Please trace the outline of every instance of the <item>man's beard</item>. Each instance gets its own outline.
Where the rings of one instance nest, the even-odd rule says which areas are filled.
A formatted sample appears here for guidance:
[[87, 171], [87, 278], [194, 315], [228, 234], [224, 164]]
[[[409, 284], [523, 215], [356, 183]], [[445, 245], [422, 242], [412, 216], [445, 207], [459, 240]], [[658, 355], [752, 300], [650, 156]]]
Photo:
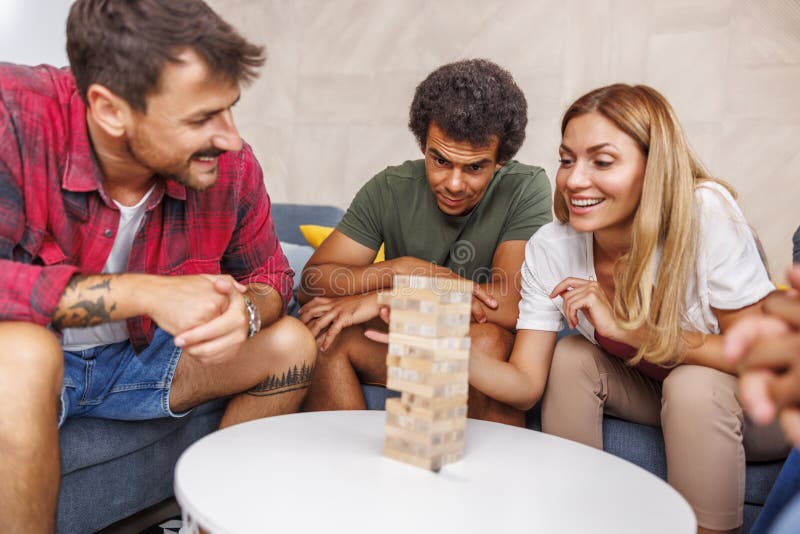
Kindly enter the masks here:
[[227, 152], [212, 147], [198, 151], [192, 154], [184, 166], [184, 172], [172, 169], [156, 167], [148, 163], [145, 158], [138, 153], [130, 139], [127, 139], [125, 143], [126, 150], [130, 157], [140, 165], [152, 171], [155, 176], [165, 180], [172, 180], [186, 187], [196, 191], [202, 191], [212, 186], [214, 183], [208, 185], [200, 186], [192, 181], [190, 175], [191, 161], [196, 158], [203, 157], [211, 157], [215, 158]]

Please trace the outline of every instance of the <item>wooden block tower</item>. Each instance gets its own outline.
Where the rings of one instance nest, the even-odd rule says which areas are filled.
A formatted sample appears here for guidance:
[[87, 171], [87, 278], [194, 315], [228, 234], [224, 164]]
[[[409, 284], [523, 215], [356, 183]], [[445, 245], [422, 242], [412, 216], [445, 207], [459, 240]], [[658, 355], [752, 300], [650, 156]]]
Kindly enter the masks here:
[[464, 432], [466, 424], [468, 384], [468, 363], [470, 346], [469, 329], [471, 310], [472, 282], [461, 279], [456, 280], [410, 276], [395, 276], [393, 289], [380, 294], [378, 302], [391, 308], [387, 362], [387, 388], [401, 392], [401, 397], [386, 400], [387, 414], [383, 454], [388, 457], [438, 472], [442, 465], [461, 459], [464, 447]]

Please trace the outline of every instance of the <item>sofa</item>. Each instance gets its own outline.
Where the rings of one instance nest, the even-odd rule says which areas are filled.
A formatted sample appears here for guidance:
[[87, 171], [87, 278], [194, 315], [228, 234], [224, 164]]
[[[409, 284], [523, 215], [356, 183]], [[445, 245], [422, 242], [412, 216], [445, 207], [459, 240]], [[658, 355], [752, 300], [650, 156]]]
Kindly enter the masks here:
[[[175, 463], [182, 452], [193, 442], [217, 428], [226, 404], [224, 399], [203, 404], [185, 418], [134, 422], [114, 421], [85, 418], [67, 420], [60, 433], [62, 479], [58, 507], [57, 532], [72, 533], [93, 532], [164, 500], [173, 495], [172, 479]], [[606, 417], [604, 423], [604, 442], [606, 451], [632, 462], [662, 478], [666, 477], [664, 447], [660, 429]], [[298, 228], [301, 223], [335, 227], [343, 212], [337, 207], [290, 204], [274, 204], [272, 213], [278, 235], [288, 258], [297, 275], [313, 251], [307, 246]], [[758, 514], [783, 462], [761, 463], [748, 463], [746, 476], [745, 521], [743, 532], [747, 532]], [[394, 394], [381, 387], [364, 385], [368, 409], [383, 409], [386, 398]], [[527, 426], [532, 429], [540, 429], [539, 408], [534, 408], [527, 416]], [[289, 310], [296, 313], [297, 305], [292, 303]]]

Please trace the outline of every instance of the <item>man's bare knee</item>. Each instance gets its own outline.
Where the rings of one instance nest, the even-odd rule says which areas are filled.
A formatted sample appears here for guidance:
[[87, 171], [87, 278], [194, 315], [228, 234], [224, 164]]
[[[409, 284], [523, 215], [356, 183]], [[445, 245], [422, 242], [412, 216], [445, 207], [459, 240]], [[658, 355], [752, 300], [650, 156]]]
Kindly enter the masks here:
[[285, 316], [259, 333], [256, 338], [273, 361], [277, 358], [287, 366], [305, 363], [307, 367], [313, 366], [317, 357], [317, 347], [312, 334], [302, 322], [293, 317]]
[[472, 350], [498, 360], [507, 360], [513, 347], [514, 335], [504, 328], [492, 323], [472, 323], [470, 327], [470, 333]]
[[350, 357], [353, 347], [364, 337], [363, 334], [364, 329], [362, 325], [355, 325], [342, 329], [328, 348], [324, 351], [320, 351], [318, 357], [320, 360], [324, 359], [329, 362], [333, 360], [338, 360], [342, 359], [346, 360], [352, 364]]
[[31, 323], [17, 322], [0, 323], [0, 368], [5, 375], [14, 378], [6, 387], [17, 385], [30, 393], [52, 394], [60, 392], [63, 373], [63, 353], [60, 343], [53, 333], [42, 327]]

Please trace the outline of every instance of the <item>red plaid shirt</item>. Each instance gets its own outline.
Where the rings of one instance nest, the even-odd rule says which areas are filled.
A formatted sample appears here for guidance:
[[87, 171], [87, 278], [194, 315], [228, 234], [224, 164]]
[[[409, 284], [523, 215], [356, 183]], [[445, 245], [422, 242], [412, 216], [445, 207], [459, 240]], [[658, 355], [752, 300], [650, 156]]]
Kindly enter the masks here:
[[[101, 274], [116, 236], [120, 212], [103, 190], [103, 176], [92, 152], [85, 121], [85, 109], [69, 70], [43, 66], [33, 68], [0, 63], [0, 320], [24, 321], [48, 325], [69, 279], [76, 273]], [[127, 271], [161, 275], [210, 274], [228, 273], [243, 283], [264, 283], [276, 289], [286, 306], [291, 295], [293, 274], [280, 247], [270, 214], [270, 205], [261, 169], [247, 144], [240, 152], [223, 154], [219, 159], [219, 180], [213, 187], [199, 193], [172, 181], [159, 181], [148, 200], [143, 227], [137, 232], [130, 255]], [[128, 330], [133, 346], [141, 350], [152, 338], [154, 324], [147, 316], [128, 319]]]

